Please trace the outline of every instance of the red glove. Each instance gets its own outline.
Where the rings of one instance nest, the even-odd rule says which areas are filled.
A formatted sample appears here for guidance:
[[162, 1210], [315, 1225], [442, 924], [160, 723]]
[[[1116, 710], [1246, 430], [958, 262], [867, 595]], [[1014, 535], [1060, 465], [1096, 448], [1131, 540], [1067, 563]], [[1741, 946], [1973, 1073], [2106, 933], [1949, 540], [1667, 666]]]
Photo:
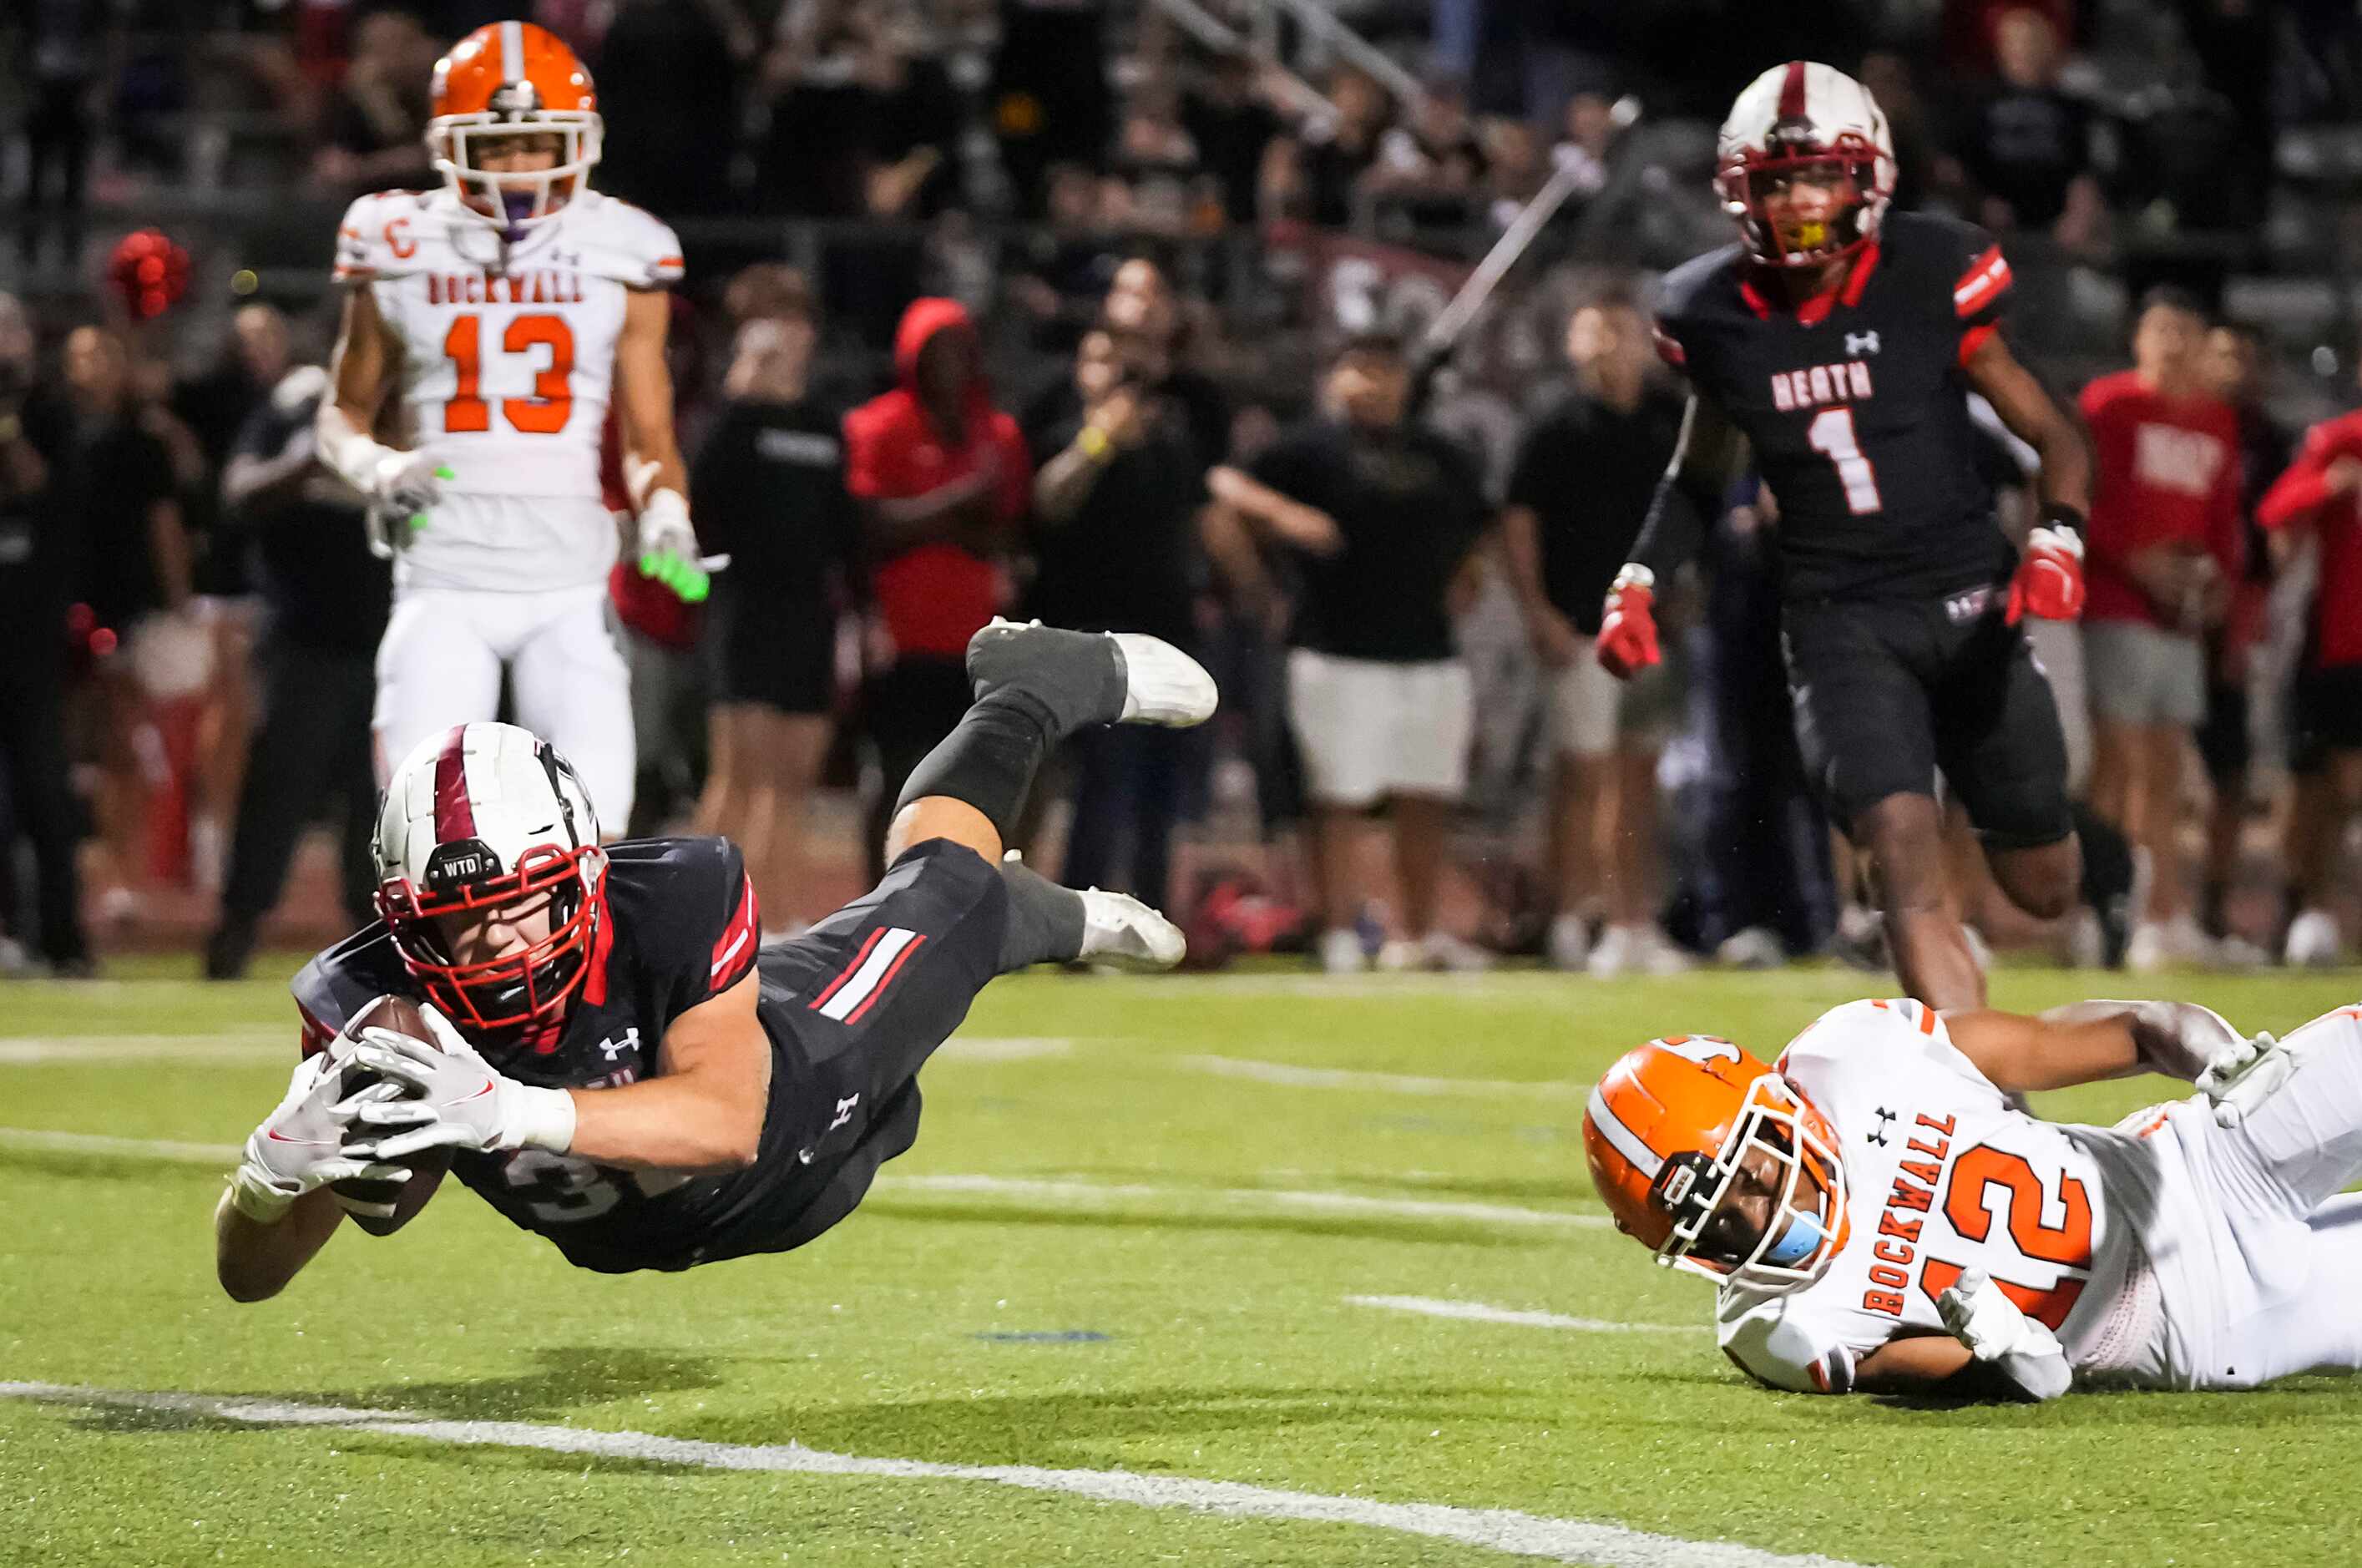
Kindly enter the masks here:
[[2079, 617], [2085, 599], [2083, 543], [2071, 528], [2045, 525], [2031, 530], [2025, 551], [2013, 580], [2006, 611], [2006, 623], [2014, 626], [2025, 613], [2047, 620], [2070, 621]]
[[1645, 566], [1627, 564], [1613, 581], [1606, 601], [1601, 629], [1595, 642], [1595, 654], [1601, 665], [1618, 679], [1628, 679], [1642, 669], [1660, 662], [1659, 638], [1653, 617], [1653, 573]]

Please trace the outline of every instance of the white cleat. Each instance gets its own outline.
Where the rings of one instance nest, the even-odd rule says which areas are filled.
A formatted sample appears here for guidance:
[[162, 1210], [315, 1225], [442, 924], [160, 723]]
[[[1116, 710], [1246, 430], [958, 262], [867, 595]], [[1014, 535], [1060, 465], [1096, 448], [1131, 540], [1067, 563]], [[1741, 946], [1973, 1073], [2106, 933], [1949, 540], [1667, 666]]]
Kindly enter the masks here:
[[1127, 894], [1091, 889], [1081, 891], [1086, 923], [1079, 959], [1136, 973], [1169, 970], [1179, 964], [1187, 953], [1185, 934], [1161, 912]]
[[2342, 941], [2337, 921], [2328, 911], [2309, 908], [2299, 914], [2291, 923], [2285, 938], [2284, 962], [2290, 966], [2323, 967], [2337, 966], [2341, 957]]
[[1123, 663], [1128, 684], [1120, 723], [1146, 723], [1179, 728], [1201, 724], [1217, 711], [1220, 692], [1212, 677], [1198, 660], [1163, 639], [1144, 633], [1110, 633]]

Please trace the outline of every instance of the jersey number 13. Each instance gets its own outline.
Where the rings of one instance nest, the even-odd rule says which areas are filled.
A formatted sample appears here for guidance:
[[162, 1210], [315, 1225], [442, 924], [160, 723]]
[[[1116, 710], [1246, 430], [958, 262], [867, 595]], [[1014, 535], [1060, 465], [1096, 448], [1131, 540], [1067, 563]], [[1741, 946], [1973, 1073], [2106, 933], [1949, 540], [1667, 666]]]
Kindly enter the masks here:
[[[501, 336], [500, 348], [508, 354], [524, 354], [545, 347], [549, 352], [548, 361], [535, 372], [532, 397], [500, 399], [500, 414], [513, 429], [526, 434], [555, 434], [563, 429], [571, 414], [570, 374], [574, 364], [574, 337], [563, 316], [537, 312], [514, 316]], [[444, 430], [447, 433], [482, 433], [491, 427], [491, 405], [479, 393], [481, 362], [481, 320], [476, 314], [463, 314], [453, 320], [443, 342], [444, 356], [454, 363], [457, 390], [444, 406]]]

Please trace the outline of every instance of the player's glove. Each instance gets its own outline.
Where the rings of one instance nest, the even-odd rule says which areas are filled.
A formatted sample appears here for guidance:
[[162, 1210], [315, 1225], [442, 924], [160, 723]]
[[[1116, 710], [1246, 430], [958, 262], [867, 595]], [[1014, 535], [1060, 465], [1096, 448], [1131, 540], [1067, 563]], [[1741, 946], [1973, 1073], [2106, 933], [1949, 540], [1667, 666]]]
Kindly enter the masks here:
[[371, 465], [364, 492], [373, 511], [416, 532], [426, 525], [426, 510], [441, 498], [443, 482], [456, 477], [454, 471], [427, 452], [388, 450]]
[[1617, 678], [1628, 679], [1645, 668], [1657, 664], [1661, 657], [1658, 635], [1653, 616], [1653, 572], [1644, 565], [1627, 563], [1615, 577], [1606, 600], [1601, 630], [1595, 641], [1595, 653], [1600, 664]]
[[567, 1090], [529, 1086], [502, 1074], [485, 1060], [432, 1005], [420, 1008], [436, 1039], [431, 1043], [380, 1028], [365, 1028], [348, 1060], [400, 1086], [408, 1097], [369, 1101], [355, 1108], [354, 1121], [364, 1127], [394, 1130], [372, 1142], [355, 1141], [348, 1152], [378, 1160], [394, 1160], [435, 1146], [484, 1152], [535, 1147], [564, 1154], [570, 1147], [577, 1121], [573, 1101]]
[[2067, 1392], [2072, 1376], [2063, 1348], [2047, 1327], [2027, 1317], [1981, 1269], [1969, 1269], [1937, 1297], [1937, 1309], [1947, 1330], [1980, 1361], [1993, 1364], [2017, 1386], [2036, 1400], [2047, 1400]]
[[2295, 1055], [2268, 1032], [2218, 1050], [2195, 1083], [2208, 1100], [2218, 1126], [2235, 1127], [2290, 1078], [2299, 1064]]
[[2083, 542], [2070, 513], [2055, 507], [2051, 515], [2030, 532], [2025, 553], [2012, 581], [2005, 619], [2013, 626], [2026, 613], [2041, 619], [2070, 621], [2080, 617], [2085, 598]]
[[241, 1163], [232, 1179], [232, 1201], [242, 1213], [263, 1223], [275, 1223], [297, 1198], [321, 1186], [348, 1179], [405, 1183], [412, 1173], [342, 1145], [343, 1135], [363, 1108], [385, 1101], [402, 1091], [394, 1085], [377, 1082], [340, 1100], [343, 1063], [324, 1051], [306, 1059], [294, 1069], [285, 1099], [248, 1138]]
[[650, 493], [639, 516], [638, 569], [643, 576], [655, 578], [687, 603], [701, 602], [709, 594], [711, 574], [728, 566], [728, 555], [702, 556], [685, 501], [677, 491], [664, 489]]

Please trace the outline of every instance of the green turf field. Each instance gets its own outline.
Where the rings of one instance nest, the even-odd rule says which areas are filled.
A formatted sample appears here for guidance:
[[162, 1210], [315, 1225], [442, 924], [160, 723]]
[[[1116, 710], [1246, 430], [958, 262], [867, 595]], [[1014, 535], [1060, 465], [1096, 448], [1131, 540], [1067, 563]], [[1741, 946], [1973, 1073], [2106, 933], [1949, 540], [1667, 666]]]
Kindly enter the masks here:
[[[1165, 982], [1033, 977], [996, 984], [928, 1076], [922, 1136], [854, 1219], [805, 1251], [667, 1276], [579, 1275], [452, 1184], [408, 1231], [381, 1242], [348, 1228], [281, 1299], [235, 1307], [212, 1281], [209, 1214], [236, 1145], [282, 1090], [295, 1034], [282, 989], [143, 978], [74, 988], [0, 985], [0, 1563], [1477, 1563], [1531, 1554], [1610, 1563], [2126, 1564], [2348, 1562], [2362, 1387], [2310, 1380], [2245, 1397], [2078, 1396], [2048, 1407], [1938, 1409], [1775, 1396], [1746, 1385], [1712, 1348], [1704, 1289], [1604, 1229], [1582, 1165], [1581, 1088], [1617, 1053], [1660, 1032], [1721, 1032], [1767, 1055], [1824, 1007], [1865, 992], [1861, 977], [1829, 971], [1596, 984], [1540, 975], [1328, 983], [1282, 971]], [[2171, 982], [2247, 1026], [2287, 1029], [2362, 991], [2354, 974]], [[2084, 978], [2028, 969], [1997, 977], [1996, 1002], [2032, 1008], [2086, 994]], [[2110, 1120], [2169, 1087], [2143, 1079], [2064, 1096], [2050, 1113]], [[1551, 1314], [1532, 1323], [1436, 1318], [1352, 1298], [1410, 1297]]]

